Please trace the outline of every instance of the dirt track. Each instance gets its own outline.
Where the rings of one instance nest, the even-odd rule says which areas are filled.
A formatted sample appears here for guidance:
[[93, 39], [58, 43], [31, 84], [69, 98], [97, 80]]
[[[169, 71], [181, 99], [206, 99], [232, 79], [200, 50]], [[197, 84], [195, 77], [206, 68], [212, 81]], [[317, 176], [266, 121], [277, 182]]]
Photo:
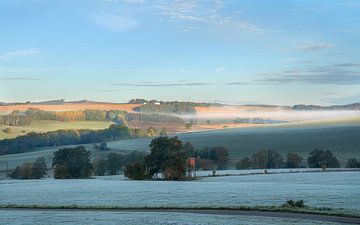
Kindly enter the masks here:
[[244, 216], [267, 217], [300, 219], [321, 221], [342, 223], [347, 224], [360, 224], [360, 218], [346, 217], [326, 215], [305, 214], [301, 213], [272, 212], [258, 211], [235, 210], [209, 209], [73, 209], [39, 208], [0, 208], [0, 210], [7, 211], [5, 210], [18, 211], [80, 211], [97, 211], [120, 212], [161, 212], [184, 213], [200, 214], [219, 215]]

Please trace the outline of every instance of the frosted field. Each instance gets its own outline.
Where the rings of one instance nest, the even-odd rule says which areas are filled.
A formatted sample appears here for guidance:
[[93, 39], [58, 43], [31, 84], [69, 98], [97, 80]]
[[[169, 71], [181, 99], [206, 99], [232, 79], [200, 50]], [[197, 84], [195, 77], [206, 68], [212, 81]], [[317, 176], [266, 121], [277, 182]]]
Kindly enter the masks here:
[[0, 210], [0, 224], [23, 225], [36, 225], [59, 224], [76, 225], [80, 224], [99, 225], [111, 225], [115, 224], [130, 225], [146, 224], [151, 225], [205, 225], [213, 224], [220, 225], [241, 225], [250, 224], [254, 225], [267, 224], [265, 225], [282, 224], [311, 225], [322, 225], [339, 224], [337, 223], [333, 223], [296, 219], [287, 219], [263, 217], [241, 216], [204, 215], [200, 214], [170, 213], [149, 213], [143, 212], [139, 213], [135, 212], [81, 212], [61, 211], [57, 212], [51, 211], [18, 211]]
[[196, 206], [235, 206], [246, 205], [250, 206], [261, 205], [281, 205], [286, 199], [303, 199], [307, 205], [319, 207], [343, 208], [358, 213], [360, 212], [360, 172], [326, 172], [322, 173], [310, 173], [276, 174], [241, 176], [215, 177], [203, 178], [197, 181], [181, 182], [159, 181], [129, 181], [118, 178], [107, 179], [63, 180], [46, 179], [42, 180], [0, 180], [0, 204], [29, 204], [52, 205], [70, 205], [75, 204], [83, 206], [114, 206], [129, 207], [160, 206], [181, 206], [185, 207]]

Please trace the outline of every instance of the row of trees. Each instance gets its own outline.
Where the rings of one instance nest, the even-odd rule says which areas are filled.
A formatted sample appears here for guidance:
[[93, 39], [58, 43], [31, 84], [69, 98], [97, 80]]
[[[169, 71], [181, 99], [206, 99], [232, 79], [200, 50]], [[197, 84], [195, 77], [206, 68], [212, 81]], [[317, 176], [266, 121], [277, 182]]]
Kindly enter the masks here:
[[[264, 169], [287, 168], [297, 168], [304, 167], [302, 163], [303, 162], [303, 158], [297, 154], [293, 153], [288, 153], [285, 161], [281, 153], [275, 150], [262, 150], [257, 152], [250, 157], [246, 157], [238, 161], [236, 165], [236, 169]], [[310, 153], [307, 159], [308, 167], [313, 168], [339, 168], [340, 166], [339, 160], [333, 155], [333, 153], [327, 150], [322, 150], [316, 149]]]
[[40, 110], [39, 108], [29, 108], [24, 114], [32, 120], [54, 120], [66, 122], [67, 121], [114, 121], [118, 119], [123, 119], [127, 112], [119, 110], [110, 110], [108, 111], [102, 110], [86, 109], [82, 111], [66, 111], [56, 112]]
[[135, 121], [142, 122], [146, 122], [165, 123], [171, 123], [184, 124], [185, 122], [184, 120], [179, 117], [168, 115], [155, 114], [151, 114], [145, 113], [146, 114], [138, 113], [127, 113], [126, 116], [126, 120], [130, 122]]
[[47, 166], [44, 158], [42, 157], [38, 157], [35, 162], [31, 163], [25, 163], [20, 166], [16, 167], [14, 171], [9, 176], [13, 179], [40, 179], [46, 176], [47, 174]]
[[0, 115], [0, 125], [15, 126], [23, 126], [31, 124], [31, 118], [25, 115], [23, 115], [17, 110], [15, 110], [10, 113], [11, 114], [5, 115]]
[[195, 108], [196, 104], [197, 103], [185, 102], [151, 102], [150, 100], [150, 102], [134, 108], [135, 111], [143, 113], [157, 113], [178, 114], [195, 114], [196, 112]]
[[[110, 153], [105, 157], [94, 159], [91, 163], [91, 153], [82, 146], [60, 149], [54, 153], [52, 166], [54, 169], [54, 177], [57, 179], [82, 178], [88, 178], [93, 174], [99, 176], [120, 174], [123, 170], [125, 176], [131, 179], [139, 180], [156, 178], [158, 174], [162, 174], [162, 178], [169, 180], [179, 180], [184, 179], [189, 168], [187, 160], [195, 155], [201, 164], [204, 160], [210, 161], [218, 168], [224, 168], [227, 163], [227, 149], [220, 147], [205, 148], [199, 151], [195, 151], [189, 142], [184, 144], [176, 137], [172, 137], [160, 136], [152, 140], [150, 146], [150, 155], [143, 152], [134, 152], [126, 155], [115, 153]], [[253, 169], [290, 168], [300, 168], [303, 158], [296, 154], [291, 153], [287, 155], [287, 160], [285, 161], [279, 152], [272, 150], [262, 150], [252, 155], [251, 158], [246, 157], [238, 162], [237, 169]], [[44, 157], [40, 157], [33, 163], [25, 163], [21, 166], [17, 167], [11, 174], [11, 178], [26, 179], [38, 179], [46, 176], [46, 165]], [[309, 167], [316, 168], [336, 168], [340, 166], [338, 160], [330, 151], [314, 150], [309, 154], [308, 161]], [[355, 159], [350, 159], [346, 166], [350, 168], [360, 168], [360, 163]]]
[[[131, 179], [150, 179], [157, 176], [158, 174], [162, 174], [163, 178], [167, 180], [177, 180], [184, 179], [188, 168], [187, 161], [188, 157], [197, 157], [200, 161], [205, 160], [212, 161], [218, 169], [226, 169], [228, 161], [228, 150], [222, 147], [217, 147], [205, 148], [196, 152], [190, 143], [184, 143], [176, 137], [159, 136], [152, 140], [150, 146], [150, 154], [140, 152], [136, 152], [126, 155], [115, 153], [110, 153], [105, 157], [97, 158], [90, 162], [90, 152], [86, 151], [84, 147], [71, 148], [61, 149], [54, 154], [53, 163], [55, 178], [81, 178], [90, 176], [91, 172], [95, 175], [101, 176], [118, 174], [124, 171], [124, 175]], [[74, 171], [83, 171], [77, 173]]]
[[184, 120], [177, 116], [167, 115], [148, 113], [143, 114], [137, 113], [130, 113], [125, 111], [117, 110], [98, 110], [88, 109], [81, 111], [65, 111], [57, 112], [47, 111], [41, 110], [37, 108], [30, 108], [22, 114], [17, 109], [8, 115], [4, 115], [0, 116], [0, 125], [19, 126], [29, 125], [32, 121], [43, 120], [52, 120], [65, 122], [74, 121], [110, 121], [114, 122], [118, 124], [125, 125], [129, 122], [135, 121], [142, 122], [167, 123], [172, 123], [185, 124]]
[[360, 168], [360, 159], [359, 161], [355, 158], [352, 158], [348, 159], [346, 166], [346, 168]]
[[201, 150], [194, 150], [193, 146], [189, 143], [184, 143], [176, 137], [171, 137], [161, 136], [153, 139], [150, 145], [150, 154], [145, 157], [144, 163], [138, 162], [127, 164], [124, 173], [129, 179], [147, 179], [155, 177], [159, 174], [162, 174], [162, 177], [167, 180], [180, 180], [185, 178], [188, 169], [187, 159], [192, 158], [197, 158], [196, 163], [198, 168], [203, 164], [202, 168], [207, 170], [206, 166], [212, 165], [212, 169], [226, 169], [228, 164], [228, 150], [222, 146], [207, 147]]
[[76, 130], [63, 130], [53, 131], [45, 133], [29, 133], [25, 135], [17, 137], [13, 139], [6, 139], [0, 141], [0, 154], [12, 154], [26, 152], [36, 148], [43, 147], [53, 146], [70, 145], [85, 144], [90, 143], [96, 143], [114, 140], [125, 139], [132, 137], [138, 137], [136, 131], [132, 130], [125, 126], [119, 125], [111, 125], [109, 128], [101, 130], [90, 130], [86, 129]]
[[126, 165], [130, 163], [143, 163], [145, 158], [146, 154], [145, 152], [139, 152], [135, 151], [128, 154], [110, 153], [105, 157], [98, 158], [94, 159], [92, 163], [93, 165], [93, 169], [94, 175], [99, 176], [112, 175], [121, 174], [123, 171]]

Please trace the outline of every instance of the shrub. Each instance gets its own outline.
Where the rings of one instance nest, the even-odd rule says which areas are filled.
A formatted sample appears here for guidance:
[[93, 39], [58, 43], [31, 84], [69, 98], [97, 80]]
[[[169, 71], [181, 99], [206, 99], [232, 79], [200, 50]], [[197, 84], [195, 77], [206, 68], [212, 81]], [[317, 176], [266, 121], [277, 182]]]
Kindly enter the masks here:
[[288, 200], [283, 204], [282, 203], [281, 207], [286, 207], [295, 208], [293, 207], [298, 208], [303, 208], [307, 206], [305, 205], [303, 200]]
[[135, 180], [142, 180], [147, 178], [144, 166], [142, 163], [138, 163], [136, 162], [134, 163], [130, 163], [126, 165], [124, 172], [124, 174], [127, 178]]

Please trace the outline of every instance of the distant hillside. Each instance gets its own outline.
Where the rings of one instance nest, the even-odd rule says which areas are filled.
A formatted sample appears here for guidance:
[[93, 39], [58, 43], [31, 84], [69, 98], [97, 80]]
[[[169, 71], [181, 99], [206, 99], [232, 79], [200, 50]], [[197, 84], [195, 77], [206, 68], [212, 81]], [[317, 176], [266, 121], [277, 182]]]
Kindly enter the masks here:
[[354, 104], [340, 105], [327, 106], [313, 105], [302, 105], [304, 104], [294, 105], [293, 108], [295, 110], [360, 110], [360, 103], [352, 103]]

